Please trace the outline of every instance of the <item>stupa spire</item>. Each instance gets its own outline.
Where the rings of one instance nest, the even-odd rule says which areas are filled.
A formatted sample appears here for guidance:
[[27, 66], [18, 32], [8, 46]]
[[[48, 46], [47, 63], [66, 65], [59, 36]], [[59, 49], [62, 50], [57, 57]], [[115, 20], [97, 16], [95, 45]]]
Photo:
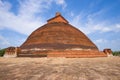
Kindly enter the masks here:
[[62, 14], [60, 12], [56, 12], [56, 15], [54, 16], [58, 16]]
[[68, 23], [68, 21], [62, 16], [60, 12], [56, 12], [55, 17], [52, 18], [46, 21], [49, 23], [59, 22]]

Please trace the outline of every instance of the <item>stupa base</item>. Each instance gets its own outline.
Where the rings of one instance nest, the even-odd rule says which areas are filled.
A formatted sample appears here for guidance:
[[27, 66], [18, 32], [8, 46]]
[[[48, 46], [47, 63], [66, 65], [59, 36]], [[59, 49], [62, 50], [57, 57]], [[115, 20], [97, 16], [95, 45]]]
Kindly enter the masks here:
[[98, 51], [94, 51], [90, 50], [91, 51], [87, 50], [64, 50], [62, 51], [35, 51], [31, 53], [26, 52], [18, 54], [18, 57], [60, 57], [73, 58], [88, 58], [101, 57], [108, 57], [106, 56], [108, 55], [103, 52]]

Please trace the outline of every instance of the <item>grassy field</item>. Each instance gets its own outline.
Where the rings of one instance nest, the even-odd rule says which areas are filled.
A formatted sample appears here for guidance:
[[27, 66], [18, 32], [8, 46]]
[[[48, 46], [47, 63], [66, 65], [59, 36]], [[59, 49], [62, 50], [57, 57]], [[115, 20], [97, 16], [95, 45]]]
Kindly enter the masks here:
[[120, 57], [112, 57], [94, 58], [2, 58], [1, 56], [0, 61], [0, 80], [120, 80]]

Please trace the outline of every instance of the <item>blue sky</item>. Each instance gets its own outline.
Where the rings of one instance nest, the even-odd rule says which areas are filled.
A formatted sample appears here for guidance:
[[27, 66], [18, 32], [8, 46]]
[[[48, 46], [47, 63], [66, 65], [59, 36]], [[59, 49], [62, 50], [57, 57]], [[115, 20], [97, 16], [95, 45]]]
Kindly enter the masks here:
[[53, 17], [54, 17], [55, 13], [59, 11], [69, 22], [71, 24], [83, 32], [97, 45], [100, 50], [102, 50], [105, 48], [110, 48], [114, 51], [116, 50], [120, 50], [120, 0], [0, 0], [0, 48], [5, 48], [11, 46], [20, 46], [27, 38], [31, 33], [33, 31], [39, 27], [45, 24], [47, 20]]

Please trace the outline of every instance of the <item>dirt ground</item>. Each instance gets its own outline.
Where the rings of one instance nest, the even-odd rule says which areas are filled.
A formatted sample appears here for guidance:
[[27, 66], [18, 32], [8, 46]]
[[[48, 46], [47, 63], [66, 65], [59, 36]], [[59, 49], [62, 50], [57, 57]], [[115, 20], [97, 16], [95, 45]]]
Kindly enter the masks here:
[[2, 58], [1, 56], [0, 61], [0, 80], [120, 80], [120, 57], [112, 57], [94, 58]]

